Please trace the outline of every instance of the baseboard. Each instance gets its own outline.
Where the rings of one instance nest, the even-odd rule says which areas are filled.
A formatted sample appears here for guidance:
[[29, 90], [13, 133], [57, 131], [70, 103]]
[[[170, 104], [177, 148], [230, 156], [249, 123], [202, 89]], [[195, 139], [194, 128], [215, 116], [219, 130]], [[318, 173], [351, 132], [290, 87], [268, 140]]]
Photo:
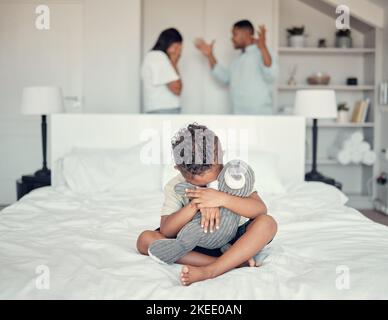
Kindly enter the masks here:
[[388, 206], [381, 202], [382, 201], [376, 200], [374, 204], [374, 209], [379, 212], [384, 213], [382, 214], [388, 215]]

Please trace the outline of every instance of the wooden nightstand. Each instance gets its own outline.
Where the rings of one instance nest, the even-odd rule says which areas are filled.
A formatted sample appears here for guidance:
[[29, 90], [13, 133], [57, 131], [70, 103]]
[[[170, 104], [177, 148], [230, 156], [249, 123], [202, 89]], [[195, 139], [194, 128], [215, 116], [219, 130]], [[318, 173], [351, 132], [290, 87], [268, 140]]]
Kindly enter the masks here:
[[51, 185], [51, 176], [37, 177], [33, 175], [26, 175], [21, 177], [21, 179], [17, 180], [17, 200], [19, 200], [25, 195], [31, 191], [35, 189]]

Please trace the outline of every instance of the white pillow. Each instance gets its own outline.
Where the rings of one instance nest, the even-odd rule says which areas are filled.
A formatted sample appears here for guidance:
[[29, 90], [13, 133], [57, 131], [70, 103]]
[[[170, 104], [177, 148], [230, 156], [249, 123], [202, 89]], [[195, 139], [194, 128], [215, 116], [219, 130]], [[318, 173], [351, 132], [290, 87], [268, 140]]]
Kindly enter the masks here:
[[274, 195], [283, 194], [287, 191], [283, 184], [279, 174], [278, 165], [278, 156], [275, 154], [267, 152], [254, 150], [248, 150], [248, 159], [243, 159], [251, 166], [255, 173], [255, 185], [257, 192], [261, 195]]
[[299, 189], [307, 195], [306, 188], [308, 189], [308, 196], [313, 199], [320, 200], [325, 203], [337, 204], [344, 205], [350, 200], [342, 191], [335, 187], [321, 182], [305, 182]]
[[161, 171], [160, 165], [150, 164], [144, 164], [140, 158], [140, 153], [145, 143], [126, 149], [102, 149], [74, 148], [71, 153], [65, 156], [62, 161], [63, 177], [66, 184], [72, 191], [82, 194], [91, 194], [105, 192], [122, 192], [139, 193], [160, 191]]

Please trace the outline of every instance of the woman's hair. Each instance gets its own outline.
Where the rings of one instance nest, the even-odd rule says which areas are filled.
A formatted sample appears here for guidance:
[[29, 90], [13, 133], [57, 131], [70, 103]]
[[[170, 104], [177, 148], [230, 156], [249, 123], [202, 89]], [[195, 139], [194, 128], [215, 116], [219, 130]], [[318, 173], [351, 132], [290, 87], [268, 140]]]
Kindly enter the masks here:
[[164, 52], [167, 53], [167, 49], [173, 44], [175, 43], [179, 43], [183, 42], [183, 38], [179, 31], [174, 28], [170, 28], [161, 32], [161, 33], [158, 38], [156, 43], [152, 49], [153, 50], [159, 50]]
[[174, 136], [171, 142], [172, 146], [174, 159], [177, 169], [185, 176], [200, 175], [211, 168], [216, 165], [222, 164], [222, 155], [221, 144], [217, 135], [205, 126], [194, 123], [182, 129]]

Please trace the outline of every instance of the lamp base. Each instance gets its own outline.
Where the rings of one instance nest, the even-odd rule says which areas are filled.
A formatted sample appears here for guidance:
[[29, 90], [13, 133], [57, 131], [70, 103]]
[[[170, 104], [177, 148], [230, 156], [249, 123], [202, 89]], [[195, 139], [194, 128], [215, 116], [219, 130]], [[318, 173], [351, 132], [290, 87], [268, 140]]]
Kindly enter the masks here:
[[331, 178], [323, 176], [322, 174], [316, 171], [311, 171], [305, 175], [305, 181], [316, 182], [320, 182], [335, 186], [337, 188], [341, 190], [342, 190], [342, 183], [338, 182]]
[[47, 169], [42, 169], [37, 171], [32, 175], [23, 175], [21, 180], [25, 183], [30, 183], [35, 184], [37, 183], [41, 185], [47, 185], [47, 186], [51, 184], [51, 171], [46, 168]]
[[50, 178], [51, 176], [51, 171], [49, 169], [45, 168], [39, 170], [34, 173], [34, 176], [38, 178]]

